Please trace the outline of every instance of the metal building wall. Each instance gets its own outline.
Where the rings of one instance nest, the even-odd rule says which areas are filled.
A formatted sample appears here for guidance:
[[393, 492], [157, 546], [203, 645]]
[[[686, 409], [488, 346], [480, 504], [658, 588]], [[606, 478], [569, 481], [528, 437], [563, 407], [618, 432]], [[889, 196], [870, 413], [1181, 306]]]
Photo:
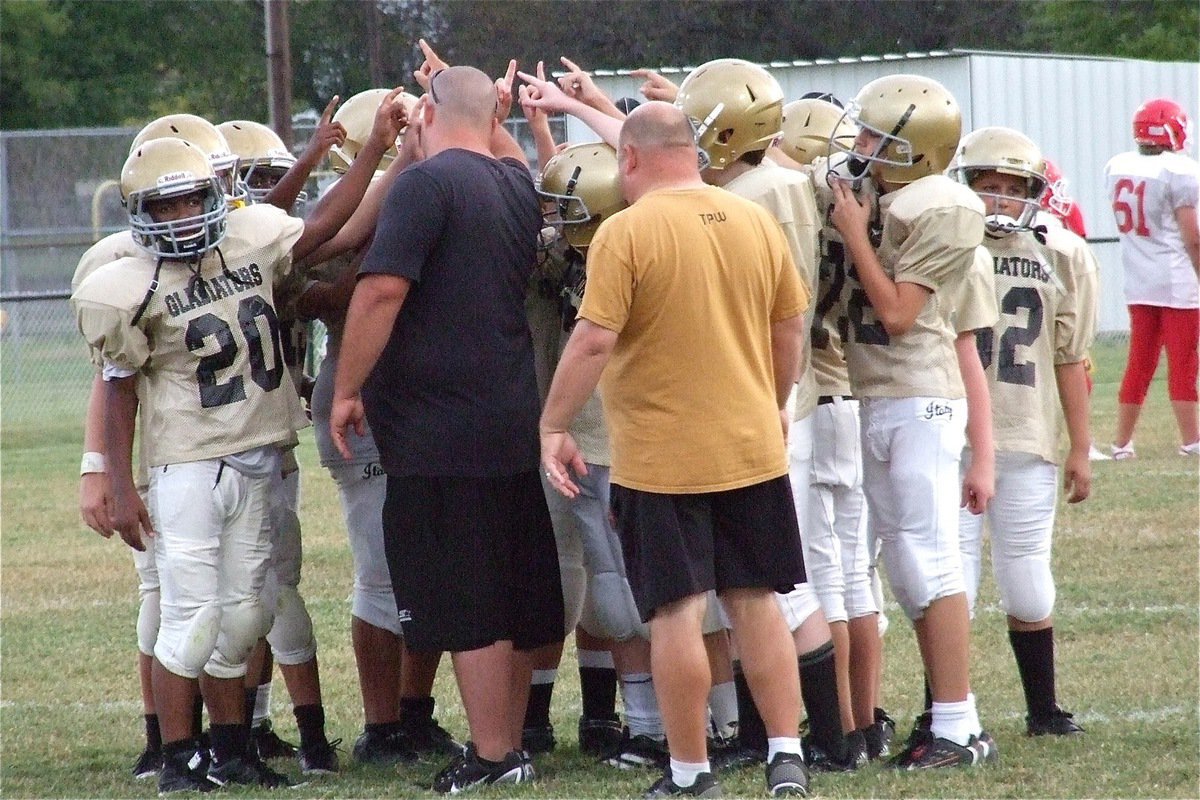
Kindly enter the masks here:
[[[1100, 330], [1127, 331], [1118, 245], [1113, 240], [1116, 233], [1104, 187], [1103, 168], [1110, 156], [1132, 148], [1130, 124], [1133, 112], [1145, 99], [1167, 95], [1184, 105], [1193, 121], [1200, 118], [1200, 68], [1197, 64], [1088, 57], [957, 51], [818, 61], [775, 62], [766, 66], [779, 81], [788, 100], [810, 91], [830, 91], [844, 99], [853, 97], [861, 86], [882, 75], [911, 72], [939, 80], [958, 98], [963, 111], [964, 132], [991, 124], [1018, 128], [1037, 141], [1068, 177], [1070, 192], [1082, 205], [1093, 247], [1101, 266]], [[596, 83], [611, 96], [642, 99], [638, 91], [641, 81], [623, 71], [595, 73]], [[596, 137], [577, 120], [569, 119], [566, 130], [571, 141], [593, 141]], [[691, 67], [661, 69], [675, 83], [681, 82]]]

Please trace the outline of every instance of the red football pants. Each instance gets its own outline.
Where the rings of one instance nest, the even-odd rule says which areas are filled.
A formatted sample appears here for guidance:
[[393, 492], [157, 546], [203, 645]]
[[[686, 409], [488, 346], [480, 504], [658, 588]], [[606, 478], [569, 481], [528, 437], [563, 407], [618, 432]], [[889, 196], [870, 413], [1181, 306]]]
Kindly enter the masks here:
[[1127, 366], [1119, 393], [1119, 403], [1141, 405], [1144, 401], [1151, 381], [1156, 371], [1161, 351], [1165, 348], [1167, 353], [1169, 398], [1173, 401], [1198, 402], [1197, 377], [1200, 361], [1200, 308], [1183, 309], [1144, 305], [1129, 305], [1131, 333]]

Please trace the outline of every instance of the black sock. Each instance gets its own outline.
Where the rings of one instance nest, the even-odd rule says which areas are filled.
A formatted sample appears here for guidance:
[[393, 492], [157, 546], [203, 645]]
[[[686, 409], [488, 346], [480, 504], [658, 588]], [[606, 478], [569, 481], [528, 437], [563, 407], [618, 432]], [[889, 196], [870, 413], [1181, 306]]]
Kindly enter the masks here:
[[834, 649], [831, 641], [798, 658], [802, 699], [808, 716], [810, 730], [815, 742], [836, 759], [844, 758], [845, 744], [841, 723], [836, 672], [834, 662]]
[[738, 737], [740, 743], [743, 747], [766, 753], [767, 748], [767, 738], [764, 723], [754, 702], [746, 679], [742, 670], [740, 661], [734, 661], [733, 666], [735, 687], [739, 715], [738, 724]]
[[375, 737], [385, 737], [393, 735], [401, 730], [401, 726], [399, 721], [393, 721], [382, 723], [366, 723], [363, 730], [369, 735]]
[[161, 733], [157, 714], [144, 714], [147, 749], [151, 751], [158, 751], [162, 749]]
[[193, 723], [192, 725], [194, 737], [200, 737], [203, 732], [203, 712], [204, 706], [202, 697], [198, 692], [193, 696], [192, 719]]
[[307, 748], [316, 745], [322, 745], [327, 743], [325, 732], [325, 712], [322, 704], [308, 704], [294, 707], [294, 713], [300, 733], [301, 747]]
[[616, 719], [617, 672], [613, 667], [581, 667], [579, 669], [583, 717], [589, 719]]
[[931, 712], [933, 700], [931, 684], [927, 674], [923, 675], [924, 685], [924, 696], [925, 698], [924, 711]]
[[252, 728], [257, 696], [257, 688], [249, 688], [244, 690], [244, 716], [245, 724], [248, 730]]
[[523, 726], [527, 728], [535, 728], [548, 727], [550, 723], [549, 714], [554, 684], [553, 682], [545, 683], [531, 684]]
[[163, 744], [162, 749], [164, 761], [179, 761], [181, 766], [185, 766], [197, 749], [198, 744], [196, 739], [190, 737], [185, 739]]
[[1056, 707], [1055, 661], [1053, 627], [1032, 631], [1009, 631], [1009, 640], [1015, 656], [1024, 691], [1028, 711], [1031, 716], [1042, 718], [1051, 716]]
[[400, 722], [416, 722], [431, 719], [434, 711], [434, 700], [432, 696], [421, 696], [417, 697], [401, 697], [400, 702]]
[[249, 731], [245, 725], [235, 723], [233, 724], [211, 724], [210, 729], [210, 740], [214, 758], [217, 763], [224, 763], [233, 758], [243, 757], [247, 755], [249, 747]]

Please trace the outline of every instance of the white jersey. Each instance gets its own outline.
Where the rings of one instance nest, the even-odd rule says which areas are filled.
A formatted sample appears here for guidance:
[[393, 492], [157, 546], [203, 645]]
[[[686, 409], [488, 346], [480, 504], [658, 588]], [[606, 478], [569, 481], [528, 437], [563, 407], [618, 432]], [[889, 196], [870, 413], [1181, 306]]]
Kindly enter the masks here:
[[992, 402], [995, 447], [999, 451], [1032, 453], [1053, 464], [1060, 461], [1059, 397], [1054, 367], [1083, 361], [1094, 338], [1096, 323], [1096, 263], [1078, 237], [1063, 229], [1048, 231], [1046, 244], [1039, 244], [1032, 233], [1018, 233], [996, 238], [985, 236], [985, 247], [990, 251], [1000, 318], [993, 327], [976, 332], [981, 362], [987, 375]]
[[1178, 153], [1166, 152], [1156, 155], [1145, 155], [1132, 151], [1114, 156], [1105, 167], [1106, 187], [1113, 210], [1120, 240], [1127, 303], [1178, 308], [1195, 308], [1200, 306], [1200, 292], [1195, 271], [1187, 253], [1175, 213], [1177, 209], [1197, 206], [1198, 187], [1200, 168], [1195, 161]]
[[[818, 238], [820, 223], [811, 179], [801, 172], [779, 166], [769, 161], [765, 162], [739, 175], [724, 186], [726, 190], [752, 201], [767, 210], [783, 229], [792, 256], [805, 287], [812, 297], [816, 285]], [[800, 369], [794, 404], [794, 419], [802, 419], [812, 414], [817, 402], [817, 390], [811, 362], [811, 348], [806, 346], [802, 348]], [[814, 306], [810, 305], [804, 316], [806, 331], [812, 323]]]
[[[143, 374], [145, 391], [140, 398], [147, 463], [152, 466], [224, 457], [259, 446], [281, 443], [306, 424], [298, 397], [283, 362], [279, 329], [273, 305], [273, 283], [291, 268], [291, 248], [303, 231], [303, 223], [270, 206], [252, 206], [229, 213], [227, 238], [197, 265], [174, 261], [161, 262], [145, 253], [119, 259], [95, 271], [81, 282], [71, 299], [79, 327], [98, 361]], [[140, 318], [133, 324], [157, 271], [158, 284]]]
[[853, 393], [857, 397], [917, 397], [964, 398], [965, 392], [954, 346], [956, 332], [951, 320], [961, 284], [969, 274], [984, 231], [984, 206], [974, 191], [942, 175], [929, 175], [878, 198], [880, 224], [871, 234], [878, 237], [877, 256], [885, 274], [897, 283], [909, 282], [918, 284], [931, 292], [909, 331], [891, 336], [877, 318], [854, 267], [847, 274], [846, 312], [848, 319], [844, 347]]

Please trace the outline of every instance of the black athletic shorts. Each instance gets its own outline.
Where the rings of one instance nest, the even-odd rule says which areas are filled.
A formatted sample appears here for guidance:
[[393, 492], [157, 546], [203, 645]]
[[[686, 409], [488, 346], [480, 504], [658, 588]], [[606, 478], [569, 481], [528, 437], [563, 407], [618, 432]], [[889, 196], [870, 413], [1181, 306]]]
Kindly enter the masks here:
[[563, 640], [564, 609], [556, 543], [538, 471], [530, 471], [500, 478], [388, 477], [383, 516], [385, 551], [406, 645], [414, 651], [469, 651], [510, 639], [517, 649], [527, 650]]
[[696, 494], [658, 494], [612, 485], [611, 505], [621, 541], [629, 583], [643, 621], [649, 621], [658, 607], [710, 590], [765, 587], [784, 594], [805, 580], [804, 562], [789, 480], [786, 476], [730, 491]]

